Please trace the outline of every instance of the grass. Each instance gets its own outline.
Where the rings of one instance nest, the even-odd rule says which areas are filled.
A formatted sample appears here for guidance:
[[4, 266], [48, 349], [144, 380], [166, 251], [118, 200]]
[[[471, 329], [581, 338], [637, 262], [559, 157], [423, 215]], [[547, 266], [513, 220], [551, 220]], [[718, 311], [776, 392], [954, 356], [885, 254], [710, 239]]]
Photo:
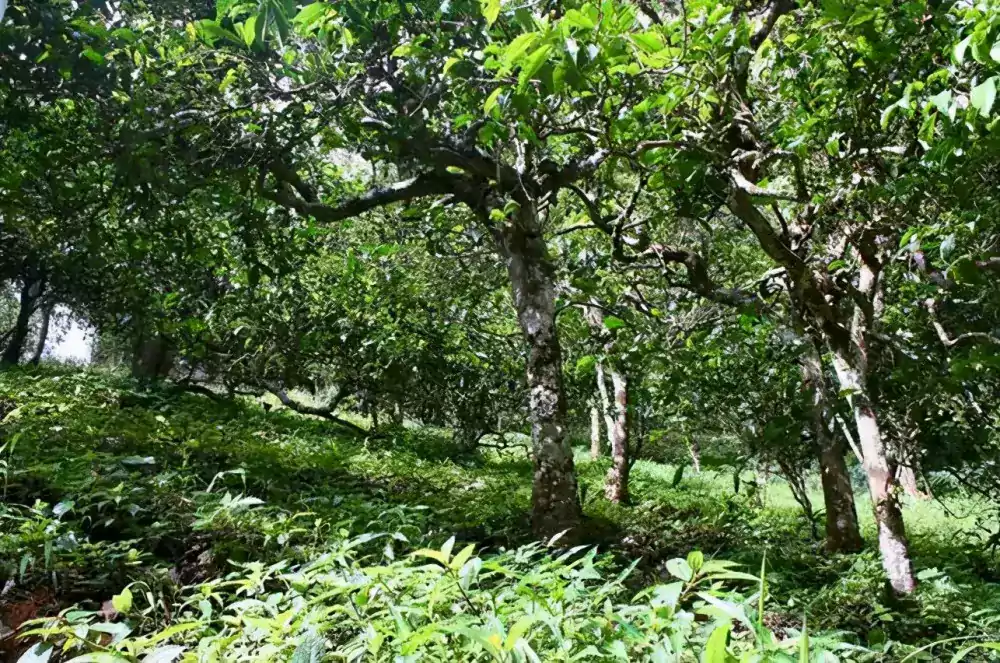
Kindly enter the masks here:
[[[7, 584], [0, 602], [0, 622], [10, 625], [76, 604], [95, 608], [135, 580], [177, 596], [183, 586], [222, 576], [239, 563], [307, 560], [333, 535], [354, 536], [389, 528], [407, 535], [399, 549], [440, 546], [449, 536], [494, 552], [528, 543], [531, 467], [522, 448], [455, 457], [447, 432], [410, 427], [387, 438], [364, 438], [328, 422], [304, 417], [248, 399], [227, 404], [166, 388], [140, 392], [129, 380], [107, 374], [46, 368], [0, 374], [0, 419], [4, 419], [0, 457], [4, 499], [0, 504], [0, 584]], [[621, 564], [640, 559], [630, 586], [634, 591], [667, 578], [666, 561], [696, 550], [758, 569], [766, 552], [770, 594], [768, 618], [777, 630], [799, 626], [804, 614], [815, 628], [845, 630], [890, 661], [916, 646], [946, 637], [989, 636], [1000, 621], [1000, 584], [992, 551], [984, 550], [978, 524], [985, 505], [955, 494], [941, 502], [907, 500], [905, 514], [922, 586], [913, 601], [898, 602], [885, 593], [877, 555], [871, 548], [859, 555], [826, 555], [781, 479], [771, 479], [763, 501], [744, 488], [735, 493], [731, 470], [715, 468], [674, 481], [678, 468], [640, 459], [633, 468], [633, 507], [614, 506], [603, 500], [601, 485], [609, 460], [591, 461], [581, 446], [577, 459], [587, 521], [582, 539], [614, 553]], [[858, 508], [867, 542], [875, 539], [870, 503], [858, 488]], [[822, 506], [818, 483], [812, 480], [813, 505]]]

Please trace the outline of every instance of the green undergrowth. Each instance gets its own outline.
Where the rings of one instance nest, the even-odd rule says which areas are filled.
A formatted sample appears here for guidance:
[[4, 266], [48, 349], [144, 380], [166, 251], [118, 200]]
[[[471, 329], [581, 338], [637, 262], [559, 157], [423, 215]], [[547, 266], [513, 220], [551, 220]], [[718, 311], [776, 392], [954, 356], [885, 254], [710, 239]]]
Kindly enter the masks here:
[[[528, 527], [531, 469], [524, 448], [456, 455], [446, 432], [407, 427], [384, 437], [366, 436], [325, 421], [267, 408], [254, 399], [221, 402], [166, 386], [146, 390], [110, 373], [48, 369], [0, 373], [0, 482], [0, 659], [34, 656], [53, 661], [87, 655], [92, 661], [367, 660], [377, 661], [764, 660], [937, 660], [941, 654], [990, 637], [1000, 614], [992, 556], [954, 524], [946, 531], [928, 503], [908, 510], [922, 584], [916, 599], [902, 604], [885, 595], [878, 559], [873, 550], [850, 556], [828, 556], [776, 481], [765, 496], [734, 488], [732, 476], [721, 470], [696, 475], [647, 461], [635, 463], [632, 507], [608, 505], [600, 488], [607, 461], [578, 458], [587, 522], [584, 530], [551, 542], [533, 543]], [[971, 638], [920, 652], [915, 647], [946, 638]]]

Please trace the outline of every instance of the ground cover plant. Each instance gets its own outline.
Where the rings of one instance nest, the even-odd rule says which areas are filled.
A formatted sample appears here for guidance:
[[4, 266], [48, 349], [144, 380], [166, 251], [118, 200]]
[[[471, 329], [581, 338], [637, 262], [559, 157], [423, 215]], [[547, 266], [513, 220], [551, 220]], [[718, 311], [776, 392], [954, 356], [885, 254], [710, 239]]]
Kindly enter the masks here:
[[0, 0], [0, 644], [5, 659], [32, 661], [360, 660], [953, 661], [998, 658], [997, 555], [1000, 538], [1000, 240], [997, 155], [1000, 9], [993, 0], [193, 0]]

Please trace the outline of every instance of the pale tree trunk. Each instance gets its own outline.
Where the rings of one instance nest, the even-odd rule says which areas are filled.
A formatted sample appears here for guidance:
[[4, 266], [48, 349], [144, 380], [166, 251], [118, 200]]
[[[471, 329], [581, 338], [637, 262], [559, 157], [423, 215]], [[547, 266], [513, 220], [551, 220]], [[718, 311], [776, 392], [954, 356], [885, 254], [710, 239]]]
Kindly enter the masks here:
[[[898, 499], [895, 474], [869, 393], [867, 382], [868, 361], [866, 341], [867, 322], [861, 309], [855, 311], [849, 345], [832, 343], [834, 365], [842, 391], [849, 393], [856, 424], [859, 444], [875, 513], [882, 563], [894, 592], [907, 595], [915, 590], [915, 583], [901, 508]], [[863, 264], [857, 289], [864, 294], [874, 293], [878, 287], [878, 273], [871, 265]]]
[[694, 470], [696, 474], [700, 474], [700, 446], [696, 439], [691, 436], [686, 436], [686, 442]]
[[826, 514], [826, 548], [833, 552], [856, 552], [864, 546], [859, 527], [853, 490], [844, 455], [845, 450], [839, 439], [829, 433], [826, 423], [826, 391], [820, 352], [811, 339], [806, 339], [806, 349], [801, 366], [804, 386], [811, 391], [811, 426], [816, 442]]
[[605, 496], [612, 502], [625, 504], [629, 503], [629, 475], [630, 471], [629, 444], [629, 427], [630, 419], [628, 403], [628, 383], [627, 378], [622, 371], [611, 368], [611, 374], [615, 399], [615, 411], [611, 449], [612, 464], [605, 481]]
[[606, 428], [609, 449], [613, 446], [614, 442], [613, 432], [614, 428], [614, 420], [612, 414], [612, 408], [608, 391], [606, 377], [603, 363], [599, 361], [596, 365], [596, 372], [597, 388]]
[[914, 460], [906, 464], [900, 464], [897, 470], [897, 480], [907, 494], [911, 497], [917, 499], [926, 500], [932, 496], [928, 493], [923, 491], [918, 487]]
[[35, 309], [35, 305], [42, 292], [43, 285], [41, 279], [25, 277], [20, 293], [18, 314], [13, 332], [3, 353], [0, 357], [0, 366], [12, 366], [19, 363], [24, 344], [29, 334], [30, 328], [30, 319]]
[[591, 458], [595, 460], [599, 458], [601, 451], [601, 418], [596, 404], [592, 404], [590, 409], [591, 427], [591, 441], [590, 452]]
[[42, 310], [40, 325], [35, 349], [29, 363], [36, 366], [40, 363], [46, 344], [49, 331], [52, 309], [52, 305], [47, 305]]
[[538, 224], [537, 211], [532, 201], [522, 201], [518, 222], [507, 225], [502, 232], [503, 251], [507, 259], [508, 273], [520, 326], [529, 349], [527, 363], [527, 382], [530, 392], [533, 450], [532, 527], [537, 536], [547, 537], [579, 525], [582, 517], [572, 450], [566, 435], [566, 406], [562, 380], [561, 350], [556, 328], [554, 271], [547, 257], [547, 248]]

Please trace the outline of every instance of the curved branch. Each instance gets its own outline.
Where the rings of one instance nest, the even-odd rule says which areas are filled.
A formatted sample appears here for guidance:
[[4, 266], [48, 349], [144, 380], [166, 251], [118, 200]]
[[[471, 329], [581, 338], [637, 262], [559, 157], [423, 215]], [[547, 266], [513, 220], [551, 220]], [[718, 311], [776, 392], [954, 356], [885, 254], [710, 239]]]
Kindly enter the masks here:
[[306, 198], [301, 195], [309, 190], [297, 175], [292, 178], [286, 178], [289, 169], [274, 168], [271, 172], [280, 180], [281, 186], [274, 190], [264, 190], [261, 195], [282, 206], [291, 209], [304, 216], [310, 216], [322, 222], [331, 223], [354, 217], [371, 210], [398, 202], [403, 202], [423, 197], [453, 193], [455, 189], [455, 183], [452, 179], [433, 174], [422, 174], [407, 180], [384, 186], [374, 187], [362, 195], [335, 205], [330, 205]]

